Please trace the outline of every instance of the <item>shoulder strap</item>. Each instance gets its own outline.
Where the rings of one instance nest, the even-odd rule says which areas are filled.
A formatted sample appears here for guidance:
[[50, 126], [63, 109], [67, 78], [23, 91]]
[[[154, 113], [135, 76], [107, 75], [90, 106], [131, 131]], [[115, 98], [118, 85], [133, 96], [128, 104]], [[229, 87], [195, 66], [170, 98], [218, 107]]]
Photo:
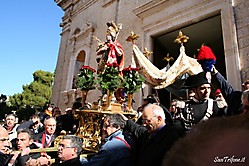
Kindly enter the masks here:
[[207, 100], [208, 104], [207, 111], [205, 115], [204, 116], [201, 121], [206, 121], [207, 120], [212, 116], [213, 112], [213, 99], [209, 99]]

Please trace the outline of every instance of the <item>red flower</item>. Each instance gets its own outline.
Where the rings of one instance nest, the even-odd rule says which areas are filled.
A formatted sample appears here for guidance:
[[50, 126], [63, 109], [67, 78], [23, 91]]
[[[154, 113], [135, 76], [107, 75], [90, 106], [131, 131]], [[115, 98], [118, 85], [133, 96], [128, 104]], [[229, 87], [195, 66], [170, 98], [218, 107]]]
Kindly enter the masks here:
[[88, 69], [92, 71], [93, 73], [97, 71], [96, 70], [89, 66], [85, 66], [83, 65], [80, 70], [81, 71], [85, 69]]
[[137, 68], [132, 68], [130, 65], [128, 68], [124, 68], [123, 71], [135, 71], [133, 70], [139, 71], [141, 69]]
[[118, 64], [116, 63], [109, 63], [109, 62], [105, 64], [109, 67], [118, 67]]

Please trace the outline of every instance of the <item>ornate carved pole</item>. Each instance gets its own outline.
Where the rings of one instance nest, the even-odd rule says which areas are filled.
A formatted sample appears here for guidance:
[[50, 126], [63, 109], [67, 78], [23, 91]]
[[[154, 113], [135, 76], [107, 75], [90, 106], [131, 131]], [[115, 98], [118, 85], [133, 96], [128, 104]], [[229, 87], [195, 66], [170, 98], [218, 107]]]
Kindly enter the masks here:
[[82, 90], [82, 108], [84, 108], [85, 103], [87, 96], [87, 94], [89, 90]]
[[132, 105], [133, 93], [126, 94], [128, 95], [128, 111], [131, 112], [132, 112]]
[[106, 110], [111, 110], [112, 109], [111, 102], [112, 98], [112, 94], [110, 90], [108, 90], [107, 93], [107, 103]]

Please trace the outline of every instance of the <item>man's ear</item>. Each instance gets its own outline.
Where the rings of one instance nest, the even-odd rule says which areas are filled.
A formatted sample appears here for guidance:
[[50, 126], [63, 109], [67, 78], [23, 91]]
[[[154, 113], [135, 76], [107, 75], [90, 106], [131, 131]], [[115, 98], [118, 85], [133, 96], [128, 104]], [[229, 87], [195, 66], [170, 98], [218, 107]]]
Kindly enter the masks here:
[[161, 122], [163, 120], [161, 116], [157, 116], [158, 121]]
[[71, 154], [77, 154], [77, 148], [73, 148], [73, 153]]
[[29, 142], [30, 146], [34, 141], [32, 138]]

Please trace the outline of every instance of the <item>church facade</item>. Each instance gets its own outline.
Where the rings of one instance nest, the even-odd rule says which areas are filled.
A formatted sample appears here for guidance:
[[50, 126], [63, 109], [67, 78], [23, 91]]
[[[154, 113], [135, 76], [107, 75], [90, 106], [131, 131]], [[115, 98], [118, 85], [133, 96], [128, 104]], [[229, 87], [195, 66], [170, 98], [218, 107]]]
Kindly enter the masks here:
[[[204, 43], [210, 45], [217, 57], [217, 62], [216, 67], [227, 79], [235, 89], [241, 89], [241, 83], [249, 78], [249, 14], [248, 10], [249, 6], [249, 1], [245, 0], [54, 0], [57, 5], [61, 7], [64, 12], [60, 25], [62, 29], [60, 46], [55, 73], [55, 77], [51, 102], [59, 107], [63, 110], [68, 107], [71, 107], [73, 102], [81, 96], [81, 91], [75, 85], [77, 75], [82, 65], [89, 66], [93, 68], [97, 68], [96, 56], [96, 49], [99, 45], [95, 37], [104, 42], [107, 27], [106, 23], [111, 21], [122, 24], [122, 28], [118, 37], [118, 40], [123, 47], [125, 54], [125, 68], [131, 64], [132, 48], [132, 43], [125, 42], [131, 31], [132, 31], [141, 37], [135, 42], [142, 51], [145, 47], [154, 53], [149, 58], [158, 68], [162, 68], [166, 66], [167, 62], [162, 60], [168, 53], [176, 59], [179, 54], [179, 45], [173, 42], [180, 30], [191, 39], [185, 45], [187, 55], [192, 56], [196, 55], [196, 50]], [[143, 96], [145, 97], [153, 91], [150, 86], [146, 86], [139, 92], [135, 93], [134, 98], [136, 102], [134, 107], [135, 109], [141, 104]], [[87, 101], [92, 102], [97, 101], [101, 94], [98, 89], [88, 91]]]

